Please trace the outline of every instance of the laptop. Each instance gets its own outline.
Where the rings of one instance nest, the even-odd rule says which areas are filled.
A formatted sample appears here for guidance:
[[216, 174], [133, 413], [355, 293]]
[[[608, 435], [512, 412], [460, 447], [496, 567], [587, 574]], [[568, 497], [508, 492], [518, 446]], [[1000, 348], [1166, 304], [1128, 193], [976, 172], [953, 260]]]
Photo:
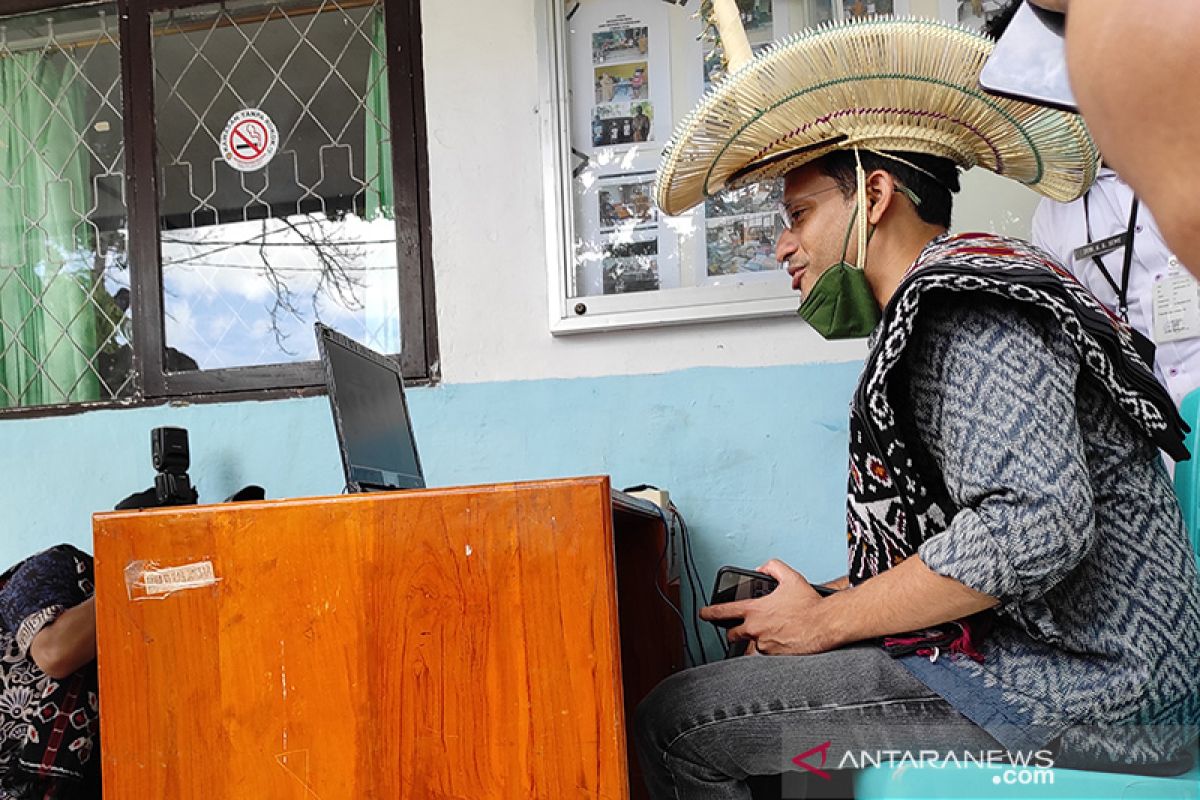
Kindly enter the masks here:
[[351, 492], [381, 491], [422, 488], [426, 485], [411, 425], [400, 367], [397, 362], [320, 323], [315, 323], [315, 330], [344, 470], [347, 490]]

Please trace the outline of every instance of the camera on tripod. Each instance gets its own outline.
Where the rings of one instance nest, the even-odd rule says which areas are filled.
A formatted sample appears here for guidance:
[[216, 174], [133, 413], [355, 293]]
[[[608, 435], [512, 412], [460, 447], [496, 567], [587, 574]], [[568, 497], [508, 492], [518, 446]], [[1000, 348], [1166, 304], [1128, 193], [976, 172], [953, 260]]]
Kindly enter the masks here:
[[187, 471], [190, 463], [187, 429], [171, 427], [160, 427], [151, 430], [152, 446], [152, 463], [157, 472], [155, 479], [155, 494], [159, 505], [191, 505], [197, 502], [198, 496], [190, 481]]

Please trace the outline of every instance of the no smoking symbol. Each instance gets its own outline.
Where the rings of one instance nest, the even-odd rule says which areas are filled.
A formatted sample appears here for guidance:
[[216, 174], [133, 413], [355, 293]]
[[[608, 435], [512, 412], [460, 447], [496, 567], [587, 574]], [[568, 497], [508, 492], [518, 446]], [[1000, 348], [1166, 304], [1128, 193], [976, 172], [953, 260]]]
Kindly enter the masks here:
[[247, 161], [255, 159], [261, 156], [267, 148], [268, 142], [268, 134], [264, 125], [256, 120], [246, 120], [236, 125], [232, 131], [230, 144], [236, 157]]
[[247, 109], [237, 113], [231, 118], [224, 131], [222, 146], [222, 156], [229, 165], [240, 171], [252, 171], [262, 168], [274, 157], [278, 144], [278, 133], [273, 123], [265, 113], [256, 109]]

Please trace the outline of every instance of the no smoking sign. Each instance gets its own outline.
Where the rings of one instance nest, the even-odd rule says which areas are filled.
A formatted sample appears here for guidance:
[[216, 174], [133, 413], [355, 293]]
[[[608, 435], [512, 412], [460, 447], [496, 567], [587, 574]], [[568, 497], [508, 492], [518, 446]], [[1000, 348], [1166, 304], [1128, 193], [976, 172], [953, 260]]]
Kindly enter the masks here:
[[261, 169], [272, 160], [278, 150], [278, 131], [271, 119], [259, 109], [245, 109], [235, 114], [228, 122], [222, 135], [221, 143], [222, 155], [227, 164], [240, 171], [247, 172]]

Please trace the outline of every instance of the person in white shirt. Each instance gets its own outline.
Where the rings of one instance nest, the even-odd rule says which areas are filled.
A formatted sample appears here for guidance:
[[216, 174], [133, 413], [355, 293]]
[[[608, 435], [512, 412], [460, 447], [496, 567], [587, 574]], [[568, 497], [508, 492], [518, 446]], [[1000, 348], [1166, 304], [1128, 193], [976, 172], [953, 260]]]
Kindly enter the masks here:
[[1173, 0], [1030, 0], [1034, 5], [1066, 14], [1066, 64], [1077, 105], [1105, 159], [1123, 174], [1157, 216], [1165, 240], [1190, 270], [1200, 278], [1200, 207], [1190, 170], [1178, 167], [1193, 160], [1195, 132], [1200, 125], [1200, 82], [1192, 80], [1200, 23], [1196, 3]]
[[[1094, 185], [1083, 198], [1066, 204], [1043, 199], [1033, 217], [1033, 243], [1050, 253], [1116, 315], [1122, 318], [1154, 344], [1153, 371], [1178, 406], [1186, 395], [1200, 386], [1200, 285], [1167, 246], [1149, 209], [1139, 205], [1134, 214], [1134, 192], [1113, 170], [1103, 167]], [[1132, 251], [1126, 252], [1125, 236], [1132, 233]], [[1124, 274], [1128, 254], [1128, 277]]]

